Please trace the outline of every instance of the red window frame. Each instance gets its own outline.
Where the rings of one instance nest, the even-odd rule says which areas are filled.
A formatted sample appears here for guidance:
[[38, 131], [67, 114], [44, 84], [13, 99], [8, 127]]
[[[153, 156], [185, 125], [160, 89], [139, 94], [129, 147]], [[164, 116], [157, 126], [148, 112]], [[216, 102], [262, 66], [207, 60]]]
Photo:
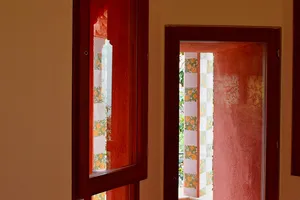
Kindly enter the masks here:
[[299, 93], [300, 87], [300, 78], [299, 80], [300, 72], [299, 68], [300, 62], [299, 56], [300, 54], [300, 40], [298, 36], [299, 36], [300, 32], [300, 15], [299, 11], [300, 7], [300, 2], [296, 0], [293, 0], [293, 56], [293, 87], [292, 110], [292, 157], [291, 174], [295, 176], [300, 176], [300, 158], [299, 154], [300, 150], [300, 126], [298, 120], [300, 116], [299, 117], [300, 109], [299, 103], [300, 97]]
[[136, 98], [137, 110], [136, 125], [137, 135], [134, 141], [137, 145], [136, 154], [137, 158], [136, 162], [132, 165], [99, 173], [90, 174], [90, 150], [92, 146], [91, 138], [89, 134], [90, 130], [91, 103], [91, 84], [92, 80], [89, 53], [91, 48], [90, 39], [90, 31], [92, 31], [90, 24], [90, 2], [93, 0], [73, 0], [73, 41], [72, 64], [72, 197], [73, 200], [90, 198], [93, 195], [126, 185], [135, 184], [135, 193], [138, 193], [138, 182], [147, 178], [147, 158], [148, 120], [147, 116], [148, 104], [148, 8], [148, 0], [133, 0], [136, 10], [131, 13], [135, 13], [133, 17], [136, 21], [136, 33], [134, 40], [135, 55], [134, 59], [137, 66], [137, 84], [136, 88], [137, 94]]

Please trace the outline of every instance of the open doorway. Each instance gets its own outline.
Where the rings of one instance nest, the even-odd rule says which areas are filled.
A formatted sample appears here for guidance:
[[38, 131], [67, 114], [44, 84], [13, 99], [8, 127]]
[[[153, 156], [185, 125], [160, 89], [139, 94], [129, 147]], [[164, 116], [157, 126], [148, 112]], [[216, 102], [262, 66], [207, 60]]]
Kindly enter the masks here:
[[[216, 198], [220, 200], [220, 194], [224, 197], [242, 199], [245, 195], [252, 200], [258, 200], [261, 196], [262, 177], [264, 172], [262, 159], [265, 155], [263, 117], [263, 94], [264, 82], [263, 78], [264, 64], [263, 58], [264, 50], [264, 45], [259, 43], [227, 42], [218, 43], [182, 42], [180, 46], [180, 69], [179, 75], [180, 85], [179, 93], [180, 99], [179, 130], [179, 197], [191, 197], [203, 200], [213, 200], [213, 186], [217, 190]], [[216, 173], [215, 184], [213, 177]]]
[[[279, 107], [280, 91], [280, 61], [278, 54], [280, 39], [280, 34], [274, 29], [248, 28], [219, 28], [225, 34], [213, 34], [218, 28], [214, 27], [166, 27], [166, 34], [165, 109], [165, 132], [164, 199], [235, 200], [278, 200], [278, 190], [274, 193], [270, 189], [278, 188], [279, 180], [279, 125], [280, 111]], [[258, 33], [262, 32], [260, 36], [249, 34], [246, 30]], [[179, 98], [179, 102], [171, 102], [172, 98]], [[240, 33], [234, 40], [233, 35]], [[171, 152], [179, 152], [174, 156]], [[178, 132], [178, 137], [172, 133]], [[178, 89], [175, 96], [175, 88]], [[177, 109], [177, 115], [173, 115]]]

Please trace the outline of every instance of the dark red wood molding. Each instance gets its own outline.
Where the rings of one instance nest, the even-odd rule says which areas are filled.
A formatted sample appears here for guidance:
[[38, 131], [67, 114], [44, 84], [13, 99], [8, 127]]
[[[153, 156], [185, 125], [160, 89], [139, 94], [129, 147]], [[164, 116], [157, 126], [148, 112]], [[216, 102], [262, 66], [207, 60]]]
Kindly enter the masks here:
[[136, 145], [136, 158], [134, 164], [119, 169], [111, 170], [101, 173], [89, 175], [89, 152], [90, 144], [88, 130], [90, 129], [89, 118], [90, 114], [90, 110], [89, 106], [90, 102], [89, 92], [90, 84], [89, 54], [90, 40], [90, 0], [73, 0], [73, 25], [72, 64], [72, 200], [84, 199], [89, 199], [92, 195], [123, 186], [132, 185], [130, 193], [135, 198], [131, 200], [138, 200], [139, 192], [139, 181], [143, 180], [147, 178], [148, 132], [148, 32], [149, 0], [133, 0], [135, 6], [130, 13], [130, 17], [136, 21], [135, 33], [132, 36], [134, 42], [131, 44], [135, 50], [132, 57], [136, 66], [136, 70], [134, 74], [137, 77], [135, 89], [137, 92], [135, 103], [136, 111], [136, 126], [134, 128], [137, 134], [133, 141]]
[[266, 93], [265, 112], [268, 117], [265, 125], [266, 133], [268, 136], [266, 148], [265, 200], [279, 200], [279, 170], [280, 162], [279, 158], [280, 124], [280, 87], [281, 63], [277, 53], [281, 46], [281, 28], [253, 27], [234, 27], [222, 26], [218, 27], [212, 26], [181, 26], [171, 25], [165, 27], [165, 68], [165, 72], [164, 127], [164, 200], [178, 200], [178, 161], [179, 141], [179, 101], [175, 101], [179, 98], [179, 68], [178, 68], [180, 48], [180, 41], [199, 41], [250, 42], [265, 43], [267, 46], [267, 60], [268, 64], [266, 68]]
[[300, 31], [300, 15], [299, 11], [300, 7], [300, 1], [294, 0], [293, 3], [293, 86], [292, 93], [293, 91], [292, 106], [292, 157], [291, 174], [295, 176], [300, 176], [300, 121], [299, 123], [300, 117], [300, 77], [300, 37], [299, 39]]

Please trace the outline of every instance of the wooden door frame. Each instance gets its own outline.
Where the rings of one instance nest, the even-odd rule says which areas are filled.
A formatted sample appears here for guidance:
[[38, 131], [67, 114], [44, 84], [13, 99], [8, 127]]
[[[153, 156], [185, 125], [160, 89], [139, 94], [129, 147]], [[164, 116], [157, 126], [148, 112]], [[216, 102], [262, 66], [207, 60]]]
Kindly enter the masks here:
[[164, 93], [165, 97], [164, 102], [164, 200], [178, 200], [178, 160], [179, 140], [179, 101], [176, 100], [179, 99], [179, 69], [178, 65], [179, 61], [180, 41], [203, 41], [246, 42], [265, 43], [267, 47], [266, 61], [267, 59], [265, 82], [265, 112], [267, 117], [265, 119], [265, 128], [267, 137], [266, 154], [265, 165], [266, 163], [265, 184], [265, 200], [279, 200], [279, 164], [280, 118], [280, 86], [281, 66], [279, 53], [281, 46], [281, 28], [277, 27], [236, 27], [222, 26], [218, 27], [214, 26], [175, 26], [169, 25], [165, 27], [165, 88]]
[[296, 37], [300, 35], [300, 13], [298, 12], [300, 8], [300, 1], [294, 0], [293, 1], [293, 56], [293, 79], [292, 102], [292, 155], [291, 170], [291, 174], [295, 176], [300, 176], [300, 158], [299, 154], [300, 150], [300, 125], [298, 121], [299, 121], [300, 105], [299, 103], [300, 99], [300, 78], [299, 80], [300, 74], [300, 61], [299, 57], [300, 53], [300, 37]]

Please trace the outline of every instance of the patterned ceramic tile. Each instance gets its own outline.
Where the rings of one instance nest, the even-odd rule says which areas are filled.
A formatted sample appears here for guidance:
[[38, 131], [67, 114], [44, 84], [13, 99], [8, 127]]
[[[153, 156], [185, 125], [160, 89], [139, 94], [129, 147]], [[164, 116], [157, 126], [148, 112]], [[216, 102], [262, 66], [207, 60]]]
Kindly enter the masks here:
[[194, 188], [196, 189], [198, 184], [198, 180], [196, 174], [191, 174], [185, 173], [184, 176], [184, 187], [189, 188]]
[[185, 148], [185, 159], [187, 159], [196, 160], [197, 158], [197, 146], [186, 145]]
[[184, 178], [183, 183], [184, 191], [183, 189], [184, 194], [189, 196], [196, 197], [197, 192], [196, 189], [198, 182], [196, 179], [197, 175], [197, 158], [198, 154], [197, 145], [197, 129], [198, 131], [197, 120], [198, 104], [197, 104], [199, 96], [197, 88], [198, 78], [199, 80], [198, 73], [198, 64], [197, 53], [193, 52], [194, 53], [184, 53], [185, 57], [185, 65], [184, 86], [185, 84], [184, 99], [185, 103], [184, 104], [185, 126], [184, 137], [184, 142], [185, 146], [184, 153]]
[[94, 137], [100, 136], [102, 135], [104, 136], [106, 134], [107, 130], [107, 122], [104, 118], [104, 120], [94, 121], [93, 132]]
[[101, 170], [106, 169], [106, 164], [107, 158], [105, 154], [106, 153], [102, 153], [98, 154], [95, 154], [94, 157], [94, 162], [93, 162], [94, 164], [93, 169], [96, 170]]
[[213, 125], [213, 117], [212, 116], [208, 116], [207, 119], [206, 123], [207, 121], [206, 129], [208, 130], [212, 129]]
[[[213, 87], [214, 79], [213, 72], [214, 68], [213, 63], [213, 53], [202, 53], [200, 63], [201, 63], [200, 68], [201, 75], [200, 76], [200, 120], [200, 156], [199, 161], [200, 167], [199, 172], [200, 170], [200, 180], [199, 184], [200, 192], [201, 199], [210, 200], [212, 199], [207, 196], [210, 191], [208, 187], [212, 184], [212, 180], [209, 175], [212, 173], [212, 167], [213, 143], [213, 98], [214, 94]], [[202, 98], [202, 95], [205, 91], [206, 98]]]
[[207, 157], [205, 163], [206, 167], [206, 171], [211, 171], [213, 168], [213, 158], [211, 157]]
[[[104, 43], [104, 39], [99, 39], [101, 38], [94, 37], [94, 66], [93, 100], [94, 105], [93, 108], [94, 113], [93, 124], [93, 170], [103, 170], [107, 169], [108, 161], [106, 151], [106, 146], [107, 124], [107, 118], [106, 103], [105, 95], [107, 87], [106, 81], [107, 81], [103, 75], [104, 71], [104, 65], [102, 65], [102, 48]], [[106, 192], [92, 196], [92, 200], [106, 200]]]
[[207, 96], [208, 93], [207, 88], [204, 88], [200, 87], [200, 92], [199, 90], [200, 95], [199, 100], [200, 98], [200, 103], [202, 102], [206, 102], [204, 103], [208, 102], [208, 94]]
[[186, 102], [197, 101], [198, 99], [198, 93], [197, 88], [185, 88], [185, 100]]
[[207, 101], [209, 102], [213, 102], [213, 89], [209, 88], [207, 88]]
[[105, 200], [106, 198], [106, 193], [105, 192], [92, 196], [92, 200]]
[[103, 98], [105, 98], [104, 93], [104, 91], [102, 87], [94, 87], [93, 93], [94, 103], [103, 103], [105, 99]]
[[206, 144], [211, 144], [212, 146], [213, 142], [213, 136], [214, 132], [213, 134], [213, 129], [206, 131]]
[[102, 68], [102, 53], [97, 53], [95, 57], [94, 58], [94, 70], [101, 70]]
[[213, 173], [211, 170], [210, 172], [206, 172], [206, 179], [207, 183], [205, 184], [210, 185], [213, 183]]
[[198, 130], [197, 129], [197, 117], [195, 116], [185, 116], [185, 130], [194, 131]]
[[200, 173], [205, 173], [206, 171], [206, 159], [201, 159], [200, 162]]
[[201, 103], [200, 106], [200, 116], [203, 117], [201, 116], [206, 116], [206, 112], [207, 106], [206, 105], [208, 104], [204, 103]]
[[200, 145], [205, 145], [206, 143], [206, 131], [200, 131]]
[[200, 85], [201, 87], [206, 88], [207, 86], [207, 75], [205, 74], [200, 74]]
[[213, 155], [213, 145], [211, 144], [206, 144], [206, 147], [207, 157], [212, 157]]
[[214, 68], [213, 60], [208, 60], [207, 63], [208, 61], [207, 68], [207, 73], [212, 73]]
[[198, 60], [195, 58], [189, 58], [191, 59], [186, 59], [185, 62], [185, 72], [193, 73], [197, 73], [198, 64]]
[[[199, 152], [200, 154], [200, 161], [202, 159], [206, 159], [207, 157], [207, 152], [205, 151], [207, 151], [206, 147], [205, 143], [204, 145], [200, 145], [199, 149], [200, 148]], [[199, 158], [198, 159], [199, 161]]]
[[[202, 188], [201, 192], [202, 196], [206, 194], [207, 184], [213, 181], [207, 181], [207, 174], [212, 173], [212, 165], [207, 166], [207, 158], [212, 156], [212, 144], [207, 144], [207, 134], [211, 134], [209, 138], [213, 138], [213, 98], [213, 55], [204, 53], [199, 56], [201, 57], [200, 64], [200, 75], [196, 75], [200, 83], [200, 91], [197, 88], [197, 83], [195, 78], [190, 78], [190, 82], [186, 78], [185, 81], [190, 84], [185, 84], [186, 88], [185, 93], [185, 150], [184, 171], [185, 175], [184, 182], [184, 194], [192, 197], [196, 197], [196, 188]], [[198, 71], [198, 60], [191, 56], [186, 61], [185, 78], [190, 77]], [[193, 139], [199, 143], [195, 143], [191, 142], [190, 132], [197, 134], [198, 126], [197, 117], [197, 113], [193, 112], [193, 115], [191, 110], [200, 111], [199, 121], [200, 125], [200, 141]], [[201, 176], [200, 180], [196, 180], [198, 176]], [[196, 146], [200, 143], [200, 146]], [[199, 175], [197, 171], [200, 171]], [[198, 96], [200, 92], [200, 97]], [[200, 169], [198, 168], [200, 164]], [[196, 107], [199, 105], [199, 108]], [[198, 103], [199, 100], [200, 105]]]
[[206, 129], [207, 123], [207, 118], [205, 115], [204, 117], [200, 117], [200, 124], [199, 128], [200, 126], [200, 131], [207, 131], [207, 127]]
[[206, 187], [205, 187], [201, 189], [200, 190], [200, 196], [202, 196], [206, 195]]

